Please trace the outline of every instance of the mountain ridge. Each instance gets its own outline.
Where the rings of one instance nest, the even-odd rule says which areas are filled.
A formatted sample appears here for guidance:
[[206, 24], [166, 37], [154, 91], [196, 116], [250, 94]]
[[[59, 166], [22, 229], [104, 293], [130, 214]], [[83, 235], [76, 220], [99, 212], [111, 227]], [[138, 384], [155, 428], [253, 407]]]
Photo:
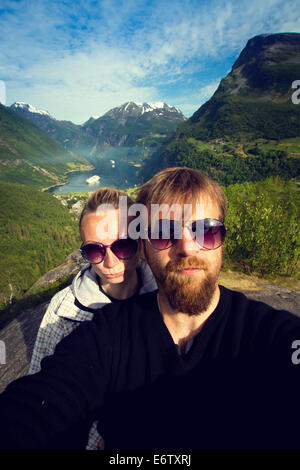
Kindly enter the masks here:
[[73, 152], [66, 150], [59, 143], [29, 120], [17, 113], [12, 109], [0, 104], [0, 180], [32, 185], [40, 189], [54, 185], [66, 182], [66, 173], [77, 170], [91, 169], [93, 168], [87, 160]]
[[[121, 105], [110, 110], [101, 117], [110, 116], [115, 117], [117, 113], [117, 115], [136, 117], [138, 118], [147, 113], [150, 113], [146, 115], [156, 117], [163, 115], [164, 111], [168, 116], [168, 113], [173, 113], [172, 118], [176, 120], [176, 117], [180, 121], [186, 119], [181, 111], [176, 106], [171, 106], [164, 102], [145, 102], [141, 103], [132, 101], [130, 101]], [[169, 114], [169, 118], [171, 119], [171, 114]]]
[[[186, 119], [180, 110], [163, 102], [150, 102], [138, 103], [129, 101], [119, 106], [111, 109], [101, 116], [90, 117], [84, 124], [77, 125], [70, 121], [59, 121], [48, 113], [48, 111], [41, 110], [30, 104], [21, 102], [14, 102], [10, 108], [30, 120], [36, 125], [53, 137], [67, 149], [80, 154], [87, 158], [89, 157], [93, 158], [107, 146], [121, 146], [125, 144], [132, 145], [136, 144], [137, 139], [146, 137], [151, 134], [151, 120], [154, 120], [155, 134], [162, 128], [162, 134], [166, 132], [169, 134], [176, 130], [177, 125]], [[130, 134], [134, 133], [133, 123], [139, 128], [138, 135], [132, 138]], [[125, 129], [127, 123], [130, 129]]]
[[[298, 111], [291, 101], [293, 79], [300, 75], [300, 33], [280, 33], [275, 35], [260, 35], [250, 39], [233, 65], [228, 75], [222, 79], [217, 90], [209, 100], [196, 111], [190, 119], [190, 123], [199, 123], [204, 124], [202, 117], [206, 116], [206, 112], [216, 112], [213, 117], [220, 116], [217, 112], [221, 110], [222, 105], [228, 103], [230, 99], [240, 99], [241, 104], [244, 99], [249, 107], [253, 99], [257, 101], [257, 105], [267, 106], [268, 102], [272, 101], [276, 113], [276, 105], [285, 103], [290, 110], [298, 116]], [[300, 120], [295, 131], [286, 137], [296, 137], [300, 135]], [[232, 134], [231, 123], [226, 126], [221, 127], [225, 134]], [[220, 136], [214, 127], [208, 137], [215, 138]], [[263, 129], [259, 137], [269, 137], [267, 129]], [[244, 114], [247, 118], [247, 108], [243, 106]], [[256, 124], [251, 116], [251, 125]], [[285, 123], [283, 118], [281, 124]]]
[[83, 156], [102, 174], [108, 174], [112, 168], [111, 160], [116, 161], [114, 174], [121, 184], [127, 180], [131, 174], [135, 180], [133, 184], [139, 182], [138, 169], [143, 163], [150, 156], [172, 137], [180, 123], [186, 119], [180, 110], [163, 102], [149, 102], [139, 103], [128, 101], [120, 106], [113, 108], [100, 117], [90, 117], [83, 125], [77, 125], [69, 121], [60, 121], [53, 118], [46, 111], [37, 109], [32, 105], [24, 103], [15, 103], [11, 106], [15, 111], [25, 117], [53, 137], [67, 150]]
[[75, 124], [71, 121], [65, 120], [58, 120], [47, 111], [42, 109], [37, 108], [30, 103], [20, 102], [15, 102], [9, 107], [14, 110], [21, 113], [26, 113], [37, 114], [47, 116], [53, 120], [59, 122], [67, 123], [71, 123], [78, 127], [82, 127], [86, 125], [90, 120], [94, 121], [107, 115], [109, 116], [113, 115], [117, 112], [128, 111], [129, 112], [135, 109], [141, 112], [136, 113], [136, 116], [142, 115], [146, 112], [152, 112], [156, 110], [167, 110], [171, 112], [174, 112], [186, 119], [181, 111], [178, 107], [172, 106], [164, 102], [143, 102], [143, 103], [132, 101], [128, 101], [117, 107], [112, 108], [106, 112], [101, 116], [92, 116], [86, 121], [82, 124]]
[[86, 158], [85, 148], [90, 146], [89, 138], [82, 129], [82, 126], [74, 124], [72, 121], [58, 120], [46, 111], [37, 108], [29, 103], [15, 102], [9, 107], [20, 115], [32, 122], [38, 127], [49, 135], [62, 145], [65, 149], [78, 154]]
[[300, 155], [300, 106], [293, 104], [291, 98], [293, 93], [292, 82], [300, 77], [300, 33], [280, 33], [272, 35], [260, 35], [250, 39], [233, 65], [230, 72], [221, 81], [218, 88], [209, 100], [205, 103], [187, 120], [180, 124], [173, 139], [159, 152], [150, 159], [142, 170], [143, 181], [149, 178], [152, 171], [158, 171], [164, 167], [183, 164], [201, 169], [223, 184], [227, 184], [265, 177], [279, 173], [284, 177], [298, 176], [300, 171], [299, 164], [300, 160], [296, 157]]
[[98, 147], [104, 146], [130, 146], [141, 145], [141, 140], [144, 140], [143, 144], [147, 146], [146, 141], [155, 140], [155, 136], [169, 135], [175, 131], [179, 123], [186, 119], [179, 109], [162, 102], [153, 103], [149, 102], [139, 103], [129, 101], [121, 105], [110, 110], [98, 119], [92, 121], [89, 126], [84, 126], [88, 133], [96, 139]]

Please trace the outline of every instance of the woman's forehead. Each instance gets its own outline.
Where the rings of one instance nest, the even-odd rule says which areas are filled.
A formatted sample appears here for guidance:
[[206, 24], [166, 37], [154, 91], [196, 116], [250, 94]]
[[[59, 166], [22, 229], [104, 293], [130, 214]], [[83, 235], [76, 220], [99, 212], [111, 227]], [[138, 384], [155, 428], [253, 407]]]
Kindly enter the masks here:
[[83, 235], [85, 239], [102, 242], [104, 243], [113, 241], [119, 238], [119, 209], [112, 209], [104, 211], [100, 214], [94, 212], [86, 214], [83, 218], [82, 223], [81, 230]]

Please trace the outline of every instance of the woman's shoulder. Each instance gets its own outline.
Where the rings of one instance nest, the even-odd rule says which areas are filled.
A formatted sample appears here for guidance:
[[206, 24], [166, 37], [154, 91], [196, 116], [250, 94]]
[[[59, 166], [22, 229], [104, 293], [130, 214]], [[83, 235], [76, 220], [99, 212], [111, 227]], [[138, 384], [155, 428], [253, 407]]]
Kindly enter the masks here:
[[49, 305], [53, 310], [56, 310], [66, 303], [69, 303], [70, 301], [74, 303], [74, 296], [71, 284], [60, 291], [55, 294], [52, 298]]

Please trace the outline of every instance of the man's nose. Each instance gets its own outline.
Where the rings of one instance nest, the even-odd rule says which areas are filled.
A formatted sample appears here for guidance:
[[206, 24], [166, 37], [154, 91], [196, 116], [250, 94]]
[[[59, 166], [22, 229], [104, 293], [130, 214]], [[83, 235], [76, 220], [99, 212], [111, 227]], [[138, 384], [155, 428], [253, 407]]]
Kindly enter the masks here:
[[190, 231], [187, 227], [183, 227], [182, 231], [181, 238], [177, 240], [175, 245], [177, 254], [181, 254], [183, 256], [190, 256], [196, 254], [200, 249], [201, 251], [201, 246], [198, 245], [190, 232]]
[[115, 266], [118, 262], [119, 260], [116, 255], [112, 252], [110, 248], [106, 248], [106, 253], [103, 262], [103, 266], [107, 268], [111, 268]]

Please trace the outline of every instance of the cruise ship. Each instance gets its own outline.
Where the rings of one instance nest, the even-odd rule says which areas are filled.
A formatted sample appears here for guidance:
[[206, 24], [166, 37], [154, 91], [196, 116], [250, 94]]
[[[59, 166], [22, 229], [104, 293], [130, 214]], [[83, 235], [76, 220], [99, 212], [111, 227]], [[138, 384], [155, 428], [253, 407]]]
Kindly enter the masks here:
[[87, 179], [86, 180], [87, 183], [89, 184], [93, 184], [97, 183], [100, 179], [100, 176], [96, 175], [93, 175], [93, 176]]

